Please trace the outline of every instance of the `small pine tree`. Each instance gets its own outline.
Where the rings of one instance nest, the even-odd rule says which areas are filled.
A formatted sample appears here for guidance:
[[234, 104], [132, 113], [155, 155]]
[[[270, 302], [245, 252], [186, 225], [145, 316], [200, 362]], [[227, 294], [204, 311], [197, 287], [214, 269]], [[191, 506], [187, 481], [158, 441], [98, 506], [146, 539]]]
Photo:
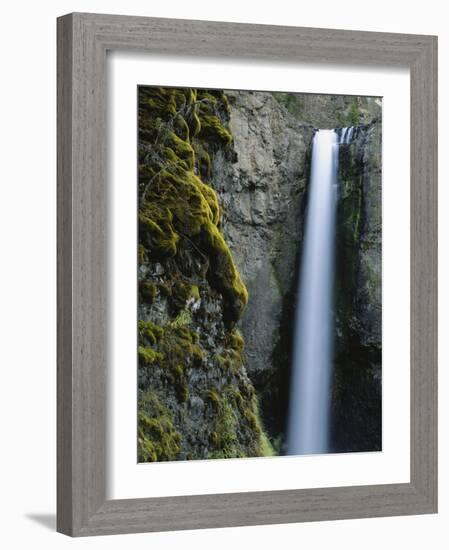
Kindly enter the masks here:
[[360, 114], [360, 112], [357, 104], [355, 100], [351, 105], [349, 110], [348, 117], [348, 125], [353, 126], [359, 124]]

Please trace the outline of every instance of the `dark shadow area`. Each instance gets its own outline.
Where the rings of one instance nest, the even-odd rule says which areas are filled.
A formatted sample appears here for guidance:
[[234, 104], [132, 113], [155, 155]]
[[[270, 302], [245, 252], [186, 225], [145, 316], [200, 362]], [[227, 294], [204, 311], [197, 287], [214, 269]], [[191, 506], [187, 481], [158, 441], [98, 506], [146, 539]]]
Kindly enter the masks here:
[[25, 514], [26, 518], [34, 522], [39, 524], [45, 528], [52, 531], [56, 531], [56, 514], [31, 513]]
[[[361, 262], [362, 246], [367, 246], [363, 236], [367, 230], [364, 178], [364, 167], [363, 148], [347, 145], [340, 145], [339, 162], [339, 176], [340, 188], [346, 192], [339, 198], [337, 210], [336, 263], [335, 291], [336, 295], [336, 320], [335, 365], [333, 370], [330, 437], [330, 453], [379, 451], [382, 449], [382, 386], [381, 367], [382, 355], [381, 343], [369, 343], [369, 336], [366, 332], [366, 309], [360, 289], [364, 284]], [[362, 132], [366, 132], [367, 126], [357, 126], [354, 133], [354, 139]]]

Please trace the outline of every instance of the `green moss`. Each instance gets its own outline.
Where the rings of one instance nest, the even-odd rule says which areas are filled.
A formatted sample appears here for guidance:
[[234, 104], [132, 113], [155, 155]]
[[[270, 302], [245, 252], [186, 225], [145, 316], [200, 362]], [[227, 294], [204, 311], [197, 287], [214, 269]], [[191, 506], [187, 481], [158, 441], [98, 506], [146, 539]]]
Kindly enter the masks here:
[[138, 249], [138, 260], [140, 265], [144, 264], [146, 260], [146, 252], [145, 247], [141, 244], [139, 244]]
[[166, 327], [164, 334], [164, 339], [160, 344], [168, 360], [171, 358], [178, 360], [174, 362], [185, 362], [186, 360], [190, 360], [194, 363], [203, 359], [203, 353], [197, 344], [197, 335], [185, 326], [183, 325], [172, 325]]
[[138, 325], [139, 336], [141, 340], [147, 343], [152, 344], [156, 344], [162, 337], [164, 332], [163, 328], [151, 322], [147, 321], [139, 320]]
[[210, 442], [214, 447], [218, 447], [220, 443], [220, 438], [218, 433], [214, 431], [210, 435]]
[[228, 116], [230, 115], [230, 107], [228, 98], [224, 92], [219, 92], [219, 96], [222, 102], [223, 107], [225, 111]]
[[[219, 211], [218, 201], [215, 192], [207, 186], [191, 171], [187, 171], [173, 166], [158, 173], [151, 186], [141, 207], [141, 216], [151, 220], [168, 233], [166, 241], [177, 243], [181, 234], [191, 237], [198, 235], [202, 229], [210, 224], [218, 223]], [[148, 246], [162, 248], [160, 243], [147, 240]], [[162, 245], [171, 250], [170, 246], [163, 241]], [[158, 233], [156, 237], [161, 238]], [[145, 231], [143, 235], [145, 239]]]
[[192, 138], [198, 134], [200, 132], [201, 128], [201, 122], [196, 109], [194, 109], [196, 108], [192, 109], [188, 116], [187, 121], [189, 125], [189, 130], [192, 137]]
[[[179, 115], [175, 117], [173, 126], [177, 136], [178, 136], [182, 139], [184, 143], [190, 143], [190, 129], [189, 125], [184, 117], [178, 114]], [[192, 156], [192, 162], [191, 166], [193, 166], [194, 158]], [[192, 151], [189, 152], [192, 153]]]
[[146, 254], [152, 259], [161, 259], [173, 256], [176, 254], [179, 236], [175, 231], [173, 225], [173, 213], [167, 208], [162, 207], [154, 203], [146, 202], [139, 212], [139, 235], [144, 246]]
[[[139, 238], [149, 258], [160, 261], [175, 257], [184, 239], [192, 239], [199, 251], [210, 260], [210, 268], [207, 274], [210, 284], [222, 294], [224, 301], [225, 321], [232, 324], [236, 322], [244, 310], [248, 298], [246, 288], [241, 279], [220, 229], [221, 211], [216, 192], [200, 178], [209, 178], [212, 153], [219, 148], [227, 148], [232, 141], [232, 137], [225, 123], [229, 110], [226, 98], [222, 91], [141, 87], [139, 91], [139, 139], [141, 143], [139, 161], [140, 204], [139, 209]], [[175, 300], [180, 297], [178, 292], [174, 292]]]
[[189, 395], [188, 386], [188, 368], [201, 366], [204, 355], [198, 344], [198, 335], [187, 328], [186, 324], [178, 318], [162, 327], [155, 325], [151, 322], [139, 321], [139, 367], [144, 368], [150, 367], [159, 369], [163, 377], [174, 390], [177, 397], [180, 402], [186, 401]]
[[176, 375], [179, 365], [194, 366], [200, 366], [204, 356], [202, 349], [198, 345], [198, 334], [188, 329], [188, 312], [183, 311], [178, 318], [163, 327], [160, 327], [148, 321], [139, 321], [139, 341], [142, 352], [139, 347], [139, 353], [145, 366], [154, 362], [154, 356], [152, 352], [157, 352], [157, 358], [159, 366], [167, 372]]
[[179, 279], [175, 279], [171, 286], [170, 297], [171, 295], [170, 305], [172, 306], [173, 312], [176, 315], [187, 306], [187, 302], [192, 298], [196, 300], [200, 299], [199, 290], [198, 286], [184, 281]]
[[202, 178], [206, 180], [209, 179], [211, 172], [211, 159], [210, 155], [202, 144], [199, 140], [195, 139], [193, 142], [193, 146], [195, 153], [195, 166], [197, 174]]
[[[209, 438], [212, 449], [209, 454], [209, 458], [236, 458], [248, 456], [272, 456], [275, 452], [264, 430], [260, 419], [257, 400], [254, 396], [246, 400], [234, 385], [229, 385], [219, 394], [216, 389], [210, 389], [207, 394], [215, 415], [214, 427]], [[247, 434], [242, 437], [243, 432]]]
[[138, 456], [139, 462], [149, 462], [175, 460], [179, 454], [181, 449], [180, 446], [181, 438], [175, 427], [172, 414], [167, 407], [163, 405], [157, 394], [153, 391], [144, 392], [138, 402]]
[[158, 293], [158, 286], [153, 283], [149, 283], [151, 282], [143, 281], [139, 286], [140, 293], [144, 301], [151, 304], [157, 295]]
[[267, 435], [263, 430], [260, 435], [259, 444], [259, 456], [264, 457], [268, 457], [277, 455], [280, 452], [276, 452], [274, 445], [272, 444]]
[[186, 310], [182, 310], [177, 316], [170, 324], [174, 327], [178, 327], [190, 324], [192, 320], [192, 318], [190, 312]]
[[221, 369], [224, 370], [228, 368], [230, 368], [231, 364], [230, 360], [226, 357], [227, 356], [217, 354], [215, 357], [215, 359]]
[[184, 384], [180, 386], [179, 387], [177, 391], [178, 391], [178, 397], [180, 401], [185, 402], [189, 397], [189, 390], [187, 384]]
[[157, 285], [160, 294], [165, 297], [170, 297], [172, 293], [172, 290], [170, 285], [166, 283], [162, 282], [164, 283], [160, 283]]
[[200, 296], [199, 287], [196, 285], [192, 285], [190, 289], [190, 297], [191, 297], [196, 300], [200, 300]]
[[241, 360], [237, 360], [233, 359], [228, 355], [230, 354], [227, 354], [223, 357], [222, 355], [222, 363], [221, 361], [222, 367], [226, 370], [236, 375], [238, 374], [241, 368], [242, 364]]
[[212, 405], [212, 406], [216, 412], [220, 410], [221, 404], [221, 399], [219, 393], [215, 390], [210, 388], [207, 392], [207, 397], [210, 401]]
[[209, 458], [237, 458], [246, 456], [244, 450], [240, 444], [238, 434], [239, 420], [234, 408], [225, 394], [220, 401], [217, 409], [215, 409], [216, 415], [214, 435], [211, 441], [215, 448], [209, 453]]
[[239, 387], [242, 394], [244, 396], [245, 400], [250, 400], [254, 398], [255, 397], [255, 393], [254, 386], [251, 384], [246, 383], [242, 383]]
[[240, 353], [243, 351], [245, 342], [244, 341], [243, 337], [238, 329], [235, 329], [228, 333], [227, 338], [227, 342], [230, 347]]
[[263, 428], [263, 424], [260, 415], [258, 399], [254, 393], [252, 394], [250, 407], [245, 411], [245, 416], [250, 423], [257, 434], [257, 436], [253, 442], [253, 451], [256, 456], [274, 456], [276, 453], [266, 433]]
[[235, 405], [237, 405], [238, 408], [243, 414], [245, 410], [245, 402], [242, 395], [239, 390], [237, 386], [233, 385], [229, 385], [226, 389], [225, 392], [230, 401]]
[[184, 372], [182, 365], [178, 364], [176, 365], [175, 365], [173, 370], [175, 375], [178, 377], [179, 377], [183, 376]]
[[204, 114], [201, 119], [201, 128], [200, 135], [205, 139], [210, 139], [211, 137], [223, 145], [227, 145], [231, 144], [232, 140], [232, 136], [228, 130], [223, 126], [219, 117], [215, 115]]
[[175, 389], [177, 397], [180, 402], [184, 402], [188, 399], [189, 393], [187, 380], [184, 367], [180, 364], [172, 364], [166, 363], [165, 366], [168, 370], [171, 383]]
[[225, 321], [233, 324], [239, 319], [245, 308], [248, 300], [248, 293], [246, 288], [235, 265], [230, 251], [219, 229], [215, 226], [210, 226], [203, 236], [205, 246], [208, 251], [211, 264], [211, 269], [208, 273], [209, 277], [209, 282], [220, 291], [224, 299], [224, 313]]
[[248, 408], [249, 409], [245, 409], [244, 414], [245, 417], [252, 430], [259, 432], [261, 431], [257, 418], [253, 411]]
[[189, 313], [184, 311], [177, 319], [162, 327], [157, 326], [150, 322], [139, 321], [139, 354], [141, 367], [156, 364], [163, 370], [168, 380], [177, 388], [186, 386], [185, 369], [189, 367], [201, 366], [204, 356], [203, 352], [198, 345], [198, 335], [188, 328], [188, 318], [183, 317]]
[[161, 362], [163, 358], [163, 355], [149, 347], [138, 346], [138, 352], [140, 360], [146, 365], [151, 365], [155, 363]]
[[225, 92], [223, 90], [213, 89], [208, 90], [199, 90], [197, 98], [198, 100], [200, 110], [206, 114], [214, 114], [218, 116], [223, 124], [222, 120], [229, 120], [230, 112], [229, 102]]
[[[183, 177], [165, 172], [155, 181], [140, 213], [143, 240], [151, 248], [153, 257], [166, 257], [176, 254], [176, 246], [182, 234], [191, 237], [199, 236], [198, 246], [210, 259], [209, 281], [225, 298], [225, 319], [233, 322], [237, 321], [246, 306], [248, 298], [247, 290], [233, 261], [231, 253], [217, 225], [220, 218], [220, 209], [215, 191], [201, 182], [192, 172], [186, 172]], [[156, 222], [150, 219], [151, 211], [160, 215], [165, 212], [166, 219], [158, 217]], [[160, 201], [157, 210], [154, 206], [155, 201]], [[167, 232], [162, 231], [163, 226]]]
[[225, 341], [226, 347], [221, 354], [216, 356], [218, 364], [223, 371], [231, 371], [234, 375], [238, 375], [244, 363], [243, 352], [245, 343], [243, 337], [238, 329], [235, 328], [227, 332]]
[[192, 170], [194, 166], [195, 160], [195, 155], [194, 150], [190, 143], [179, 137], [173, 132], [171, 132], [166, 139], [167, 146], [171, 149], [173, 154], [180, 160], [184, 162], [186, 167], [190, 170]]

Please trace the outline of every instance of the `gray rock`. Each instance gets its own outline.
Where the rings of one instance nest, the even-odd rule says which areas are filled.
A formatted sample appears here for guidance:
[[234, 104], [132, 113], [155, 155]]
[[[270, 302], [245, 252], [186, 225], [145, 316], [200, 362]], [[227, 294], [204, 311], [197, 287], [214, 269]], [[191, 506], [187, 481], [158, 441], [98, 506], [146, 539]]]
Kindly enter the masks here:
[[382, 183], [381, 172], [381, 124], [376, 122], [369, 125], [357, 127], [351, 144], [341, 146], [339, 167], [340, 191], [337, 219], [337, 289], [336, 320], [337, 330], [333, 404], [332, 415], [334, 428], [333, 433], [334, 451], [364, 451], [381, 449], [381, 377], [382, 333], [381, 326], [382, 314], [381, 277], [382, 273], [381, 258], [382, 237], [381, 202]]
[[273, 368], [271, 355], [279, 336], [279, 321], [282, 311], [282, 304], [285, 293], [291, 286], [295, 271], [296, 252], [302, 236], [302, 219], [303, 199], [306, 186], [306, 157], [312, 135], [312, 128], [300, 126], [295, 118], [278, 103], [271, 93], [259, 92], [227, 92], [231, 107], [230, 127], [234, 140], [234, 147], [237, 154], [237, 163], [224, 165], [216, 157], [214, 185], [219, 190], [224, 206], [223, 230], [237, 266], [249, 290], [249, 302], [240, 325], [244, 334], [248, 374], [257, 382], [258, 374]]

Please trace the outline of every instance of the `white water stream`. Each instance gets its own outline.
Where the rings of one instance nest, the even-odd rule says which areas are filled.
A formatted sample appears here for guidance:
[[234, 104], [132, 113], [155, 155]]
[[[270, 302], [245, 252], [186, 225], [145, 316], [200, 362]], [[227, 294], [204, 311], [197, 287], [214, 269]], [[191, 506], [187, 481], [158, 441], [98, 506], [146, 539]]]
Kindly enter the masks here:
[[313, 138], [309, 195], [305, 221], [304, 241], [299, 275], [298, 301], [296, 311], [292, 372], [290, 389], [289, 412], [287, 436], [287, 451], [289, 455], [324, 453], [329, 452], [329, 412], [331, 397], [331, 378], [332, 374], [334, 326], [333, 315], [333, 299], [335, 252], [335, 218], [337, 194], [337, 179], [339, 143], [349, 143], [353, 133], [353, 128], [343, 128], [339, 139], [336, 130], [318, 130]]

